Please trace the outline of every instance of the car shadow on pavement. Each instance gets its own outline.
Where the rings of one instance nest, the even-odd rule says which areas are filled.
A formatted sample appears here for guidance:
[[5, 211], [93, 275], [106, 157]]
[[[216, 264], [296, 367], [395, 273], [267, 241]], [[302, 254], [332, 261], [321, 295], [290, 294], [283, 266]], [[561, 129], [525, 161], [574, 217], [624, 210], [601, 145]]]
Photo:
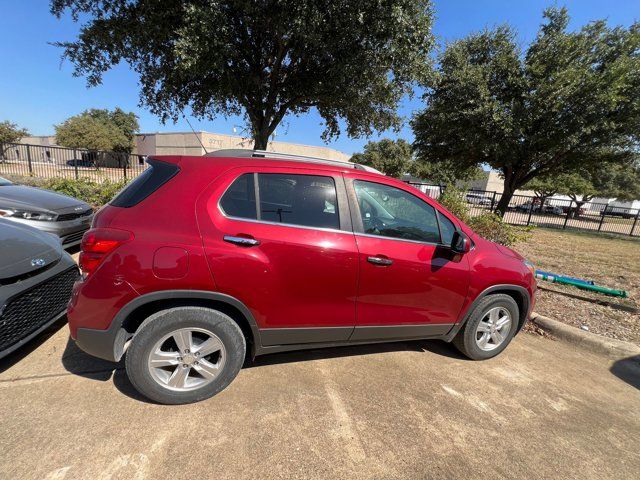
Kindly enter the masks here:
[[611, 373], [625, 382], [639, 390], [640, 390], [640, 355], [636, 355], [628, 358], [619, 360], [614, 363], [610, 369]]
[[[416, 340], [399, 342], [356, 345], [285, 352], [270, 354], [258, 357], [252, 361], [249, 356], [246, 360], [243, 368], [256, 368], [269, 365], [310, 361], [322, 359], [365, 355], [404, 351], [417, 352], [429, 352], [448, 357], [463, 360], [468, 360], [456, 351], [453, 346], [442, 341], [430, 340]], [[85, 378], [104, 382], [112, 379], [114, 386], [123, 394], [133, 399], [147, 403], [157, 404], [137, 392], [127, 377], [123, 359], [116, 364], [90, 356], [78, 348], [74, 341], [69, 337], [63, 355], [62, 362], [64, 367], [68, 372]]]
[[63, 367], [70, 373], [92, 380], [104, 382], [112, 380], [114, 385], [120, 392], [133, 399], [147, 403], [155, 403], [138, 393], [129, 381], [127, 377], [124, 362], [124, 357], [117, 363], [111, 362], [94, 357], [82, 351], [69, 336], [62, 359]]
[[62, 363], [65, 369], [70, 373], [94, 380], [103, 381], [107, 381], [111, 378], [115, 371], [124, 369], [124, 362], [115, 363], [100, 359], [87, 354], [78, 347], [71, 337], [68, 337], [67, 342], [62, 358]]
[[0, 360], [0, 373], [2, 373], [21, 361], [47, 341], [47, 340], [67, 324], [67, 320], [64, 316], [52, 324], [27, 343]]
[[410, 341], [343, 346], [294, 351], [270, 354], [258, 357], [252, 361], [248, 359], [245, 363], [244, 368], [254, 368], [271, 365], [309, 361], [334, 358], [406, 351], [415, 352], [430, 352], [455, 359], [466, 360], [452, 345], [438, 340], [418, 340]]

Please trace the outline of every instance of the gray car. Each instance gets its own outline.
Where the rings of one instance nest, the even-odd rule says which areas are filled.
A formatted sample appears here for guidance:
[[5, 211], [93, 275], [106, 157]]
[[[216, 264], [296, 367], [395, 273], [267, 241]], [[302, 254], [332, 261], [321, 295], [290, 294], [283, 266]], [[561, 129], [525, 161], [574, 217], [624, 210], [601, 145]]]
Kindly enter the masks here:
[[73, 284], [79, 277], [77, 266], [71, 256], [63, 250], [59, 240], [55, 236], [25, 225], [0, 219], [0, 358], [20, 347], [65, 314], [67, 304], [70, 298]]
[[71, 197], [42, 189], [14, 184], [0, 176], [0, 217], [24, 224], [30, 225], [40, 230], [59, 236], [65, 249], [66, 248], [79, 244], [84, 233], [90, 226], [93, 216], [93, 209], [86, 203]]

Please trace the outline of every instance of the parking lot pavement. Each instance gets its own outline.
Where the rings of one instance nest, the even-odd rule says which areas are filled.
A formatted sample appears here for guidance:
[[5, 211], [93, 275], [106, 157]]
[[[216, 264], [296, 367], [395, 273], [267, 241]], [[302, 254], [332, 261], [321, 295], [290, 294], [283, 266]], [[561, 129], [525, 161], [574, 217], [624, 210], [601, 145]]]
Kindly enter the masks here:
[[560, 342], [521, 334], [500, 357], [483, 363], [463, 360], [448, 345], [426, 341], [299, 352], [263, 357], [241, 372], [231, 386], [213, 399], [194, 405], [169, 407], [147, 403], [131, 388], [122, 369], [83, 354], [69, 341], [66, 326], [0, 362], [0, 477], [25, 479], [268, 478], [638, 478], [640, 467], [640, 378], [637, 359], [615, 363]]

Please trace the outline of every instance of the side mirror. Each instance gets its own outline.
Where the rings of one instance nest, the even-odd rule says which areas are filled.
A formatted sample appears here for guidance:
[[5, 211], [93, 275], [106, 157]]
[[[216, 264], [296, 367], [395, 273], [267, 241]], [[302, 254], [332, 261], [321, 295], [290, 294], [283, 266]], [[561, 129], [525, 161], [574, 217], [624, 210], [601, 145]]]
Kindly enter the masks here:
[[469, 252], [471, 248], [471, 241], [469, 237], [464, 233], [458, 231], [454, 232], [451, 244], [451, 249], [454, 253], [465, 254]]

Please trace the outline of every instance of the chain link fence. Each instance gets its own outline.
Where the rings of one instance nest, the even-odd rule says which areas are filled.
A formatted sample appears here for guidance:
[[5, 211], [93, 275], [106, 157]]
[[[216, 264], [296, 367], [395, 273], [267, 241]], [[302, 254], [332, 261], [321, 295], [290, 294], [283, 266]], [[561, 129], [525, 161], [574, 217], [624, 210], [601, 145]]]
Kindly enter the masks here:
[[[563, 229], [574, 229], [621, 234], [632, 236], [640, 236], [640, 208], [625, 208], [612, 206], [606, 203], [595, 203], [591, 202], [581, 203], [570, 200], [551, 198], [544, 198], [526, 195], [513, 195], [503, 219], [508, 223], [515, 225], [530, 225]], [[502, 194], [494, 191], [476, 190], [470, 190], [463, 194], [472, 216], [495, 211]], [[435, 199], [441, 195], [444, 187], [424, 183], [406, 182]]]
[[53, 178], [58, 177], [76, 179], [87, 179], [99, 182], [105, 180], [117, 181], [134, 178], [146, 169], [145, 157], [122, 152], [76, 149], [54, 146], [49, 146], [9, 143], [0, 143], [0, 176], [5, 175], [30, 176], [44, 178]]

